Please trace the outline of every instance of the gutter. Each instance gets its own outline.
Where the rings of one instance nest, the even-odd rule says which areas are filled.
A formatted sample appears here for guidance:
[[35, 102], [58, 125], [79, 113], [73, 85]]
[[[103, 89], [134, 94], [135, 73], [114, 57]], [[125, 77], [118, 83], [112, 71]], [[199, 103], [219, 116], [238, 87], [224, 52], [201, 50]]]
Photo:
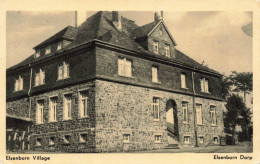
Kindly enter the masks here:
[[[193, 110], [194, 124], [194, 129], [195, 143], [195, 147], [198, 147], [197, 130], [197, 126], [196, 113], [196, 106], [195, 99], [196, 93], [195, 88], [194, 77], [194, 73], [196, 72], [192, 71], [192, 84], [193, 96], [192, 94], [193, 102]], [[194, 70], [196, 69], [194, 68], [193, 68]]]
[[31, 117], [31, 90], [32, 76], [32, 68], [30, 62], [28, 66], [31, 68], [30, 77], [30, 84], [28, 92], [29, 100], [30, 101], [29, 104], [29, 120]]

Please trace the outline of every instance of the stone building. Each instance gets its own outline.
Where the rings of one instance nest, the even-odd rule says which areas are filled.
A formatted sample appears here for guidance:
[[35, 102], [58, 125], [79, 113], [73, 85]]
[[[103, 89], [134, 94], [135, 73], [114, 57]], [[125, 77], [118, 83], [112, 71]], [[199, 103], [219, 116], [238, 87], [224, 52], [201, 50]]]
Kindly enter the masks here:
[[68, 26], [38, 45], [34, 47], [35, 53], [20, 63], [7, 69], [6, 86], [6, 106], [7, 132], [16, 129], [23, 131], [28, 135], [30, 149], [36, 150], [82, 152], [106, 152], [143, 150], [165, 148], [172, 145], [185, 146], [194, 146], [219, 145], [219, 137], [223, 135], [223, 102], [221, 96], [221, 74], [198, 63], [175, 48], [176, 44], [174, 39], [163, 20], [163, 12], [154, 13], [154, 22], [141, 26], [136, 25], [135, 22], [122, 16], [117, 12], [108, 12], [100, 11], [90, 17], [78, 27]]

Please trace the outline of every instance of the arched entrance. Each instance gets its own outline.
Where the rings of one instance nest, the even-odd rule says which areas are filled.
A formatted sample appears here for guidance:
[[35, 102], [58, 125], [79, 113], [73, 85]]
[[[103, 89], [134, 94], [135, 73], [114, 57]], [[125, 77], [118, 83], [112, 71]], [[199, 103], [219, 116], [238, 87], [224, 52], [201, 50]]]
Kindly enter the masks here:
[[171, 144], [177, 144], [178, 142], [179, 135], [178, 132], [178, 119], [177, 115], [178, 115], [176, 102], [173, 100], [171, 99], [167, 101], [166, 108], [166, 121], [168, 137], [168, 143]]

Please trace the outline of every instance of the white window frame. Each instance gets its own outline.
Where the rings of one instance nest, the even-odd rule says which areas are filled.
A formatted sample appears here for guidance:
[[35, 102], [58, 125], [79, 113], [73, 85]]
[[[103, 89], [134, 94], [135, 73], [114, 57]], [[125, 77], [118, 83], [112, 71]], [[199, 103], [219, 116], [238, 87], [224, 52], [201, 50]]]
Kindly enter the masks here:
[[119, 57], [118, 60], [118, 75], [122, 76], [131, 77], [132, 77], [132, 60], [125, 58]]
[[[160, 117], [160, 111], [159, 113], [160, 109], [160, 98], [158, 97], [153, 97], [153, 101], [152, 99], [153, 103], [152, 101], [153, 113], [153, 120], [155, 121], [159, 121]], [[158, 115], [158, 119], [157, 117]]]
[[57, 50], [63, 49], [62, 48], [62, 41], [61, 41], [57, 43]]
[[153, 52], [157, 54], [159, 54], [159, 42], [154, 40], [153, 43]]
[[[66, 94], [64, 95], [64, 99], [63, 103], [64, 101], [63, 108], [63, 120], [70, 120], [72, 117], [72, 93], [68, 93], [70, 94]], [[70, 106], [68, 109], [68, 105], [70, 105]]]
[[[88, 109], [89, 111], [88, 106], [88, 90], [81, 90], [83, 91], [79, 91], [79, 117], [81, 118], [88, 117]], [[82, 103], [84, 99], [85, 106], [83, 103], [82, 105]]]
[[201, 92], [209, 93], [209, 83], [208, 79], [204, 78], [201, 78], [200, 81], [201, 86], [200, 84], [201, 87]]
[[[182, 101], [182, 105], [183, 115], [183, 123], [188, 123], [189, 122], [188, 115], [188, 102], [184, 101]], [[187, 106], [184, 106], [185, 105]]]
[[186, 144], [190, 144], [191, 136], [184, 136], [184, 138], [183, 143]]
[[217, 120], [216, 119], [216, 107], [212, 105], [210, 105], [210, 115], [211, 125], [216, 125]]
[[70, 77], [69, 74], [69, 66], [68, 62], [63, 61], [62, 63], [58, 65], [58, 75], [57, 80], [59, 80], [66, 79]]
[[[202, 104], [196, 104], [196, 121], [197, 125], [202, 125], [203, 123], [203, 117], [202, 108]], [[200, 108], [198, 108], [199, 105]]]
[[14, 88], [15, 93], [16, 91], [20, 91], [23, 90], [23, 78], [19, 75], [18, 79], [15, 79]]
[[35, 58], [41, 57], [40, 56], [40, 50], [39, 49], [35, 51]]
[[50, 103], [48, 104], [50, 105], [49, 108], [49, 122], [53, 122], [57, 121], [57, 105], [58, 97], [54, 96], [56, 97], [50, 97], [49, 100]]
[[154, 135], [155, 143], [161, 143], [161, 139], [162, 135], [156, 134]]
[[165, 45], [165, 55], [168, 57], [170, 57], [170, 45], [166, 44]]
[[46, 84], [45, 83], [45, 71], [41, 69], [39, 69], [39, 71], [35, 73], [35, 86], [38, 86]]
[[158, 83], [158, 67], [154, 66], [152, 66], [152, 82], [157, 83]]
[[128, 133], [124, 134], [123, 135], [123, 142], [125, 143], [129, 143], [130, 141], [130, 134]]
[[44, 122], [43, 118], [44, 112], [44, 100], [37, 100], [36, 109], [36, 124], [43, 124]]
[[181, 88], [187, 89], [185, 88], [187, 88], [186, 81], [186, 74], [185, 73], [181, 73]]
[[51, 46], [47, 46], [45, 49], [45, 54], [50, 54], [51, 52]]

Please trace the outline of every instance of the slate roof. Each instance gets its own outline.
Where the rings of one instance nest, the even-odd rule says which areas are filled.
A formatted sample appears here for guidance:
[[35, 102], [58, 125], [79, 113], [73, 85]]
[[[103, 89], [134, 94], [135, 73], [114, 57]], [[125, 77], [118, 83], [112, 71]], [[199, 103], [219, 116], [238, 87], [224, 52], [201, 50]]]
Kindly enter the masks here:
[[[113, 44], [129, 50], [136, 51], [140, 53], [164, 59], [169, 60], [180, 63], [184, 65], [216, 73], [218, 72], [208, 68], [197, 62], [178, 50], [176, 50], [176, 57], [170, 59], [166, 57], [158, 55], [148, 51], [132, 39], [134, 38], [141, 37], [146, 35], [156, 26], [158, 22], [153, 22], [140, 27], [135, 24], [135, 22], [124, 17], [121, 18], [122, 24], [122, 31], [120, 31], [113, 25], [112, 18], [112, 13], [105, 11], [100, 11], [90, 17], [83, 23], [77, 28], [70, 26], [65, 28], [40, 44], [35, 47], [38, 47], [45, 44], [62, 37], [65, 38], [70, 38], [74, 40], [71, 44], [64, 48], [64, 51], [77, 47], [82, 44], [95, 40], [93, 39], [99, 40]], [[35, 59], [34, 59], [33, 55], [26, 59], [20, 63], [8, 69], [13, 69], [18, 67], [29, 63], [33, 61], [48, 57], [54, 54], [48, 54]]]
[[47, 44], [57, 40], [64, 39], [73, 40], [75, 39], [77, 35], [77, 30], [78, 32], [77, 28], [70, 26], [68, 26], [66, 27], [46, 40], [34, 47], [35, 48], [39, 48], [45, 45], [47, 45]]

